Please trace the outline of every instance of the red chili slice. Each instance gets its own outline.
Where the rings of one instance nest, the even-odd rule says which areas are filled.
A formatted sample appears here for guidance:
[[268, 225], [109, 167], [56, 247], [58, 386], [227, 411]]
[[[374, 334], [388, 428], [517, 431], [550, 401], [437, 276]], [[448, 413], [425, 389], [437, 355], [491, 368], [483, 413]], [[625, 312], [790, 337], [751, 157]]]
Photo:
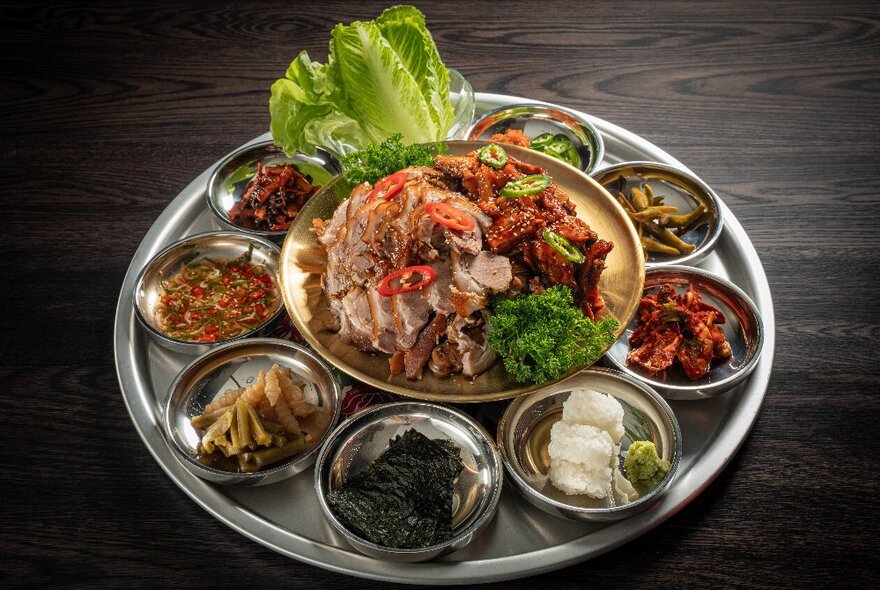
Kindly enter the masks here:
[[[422, 265], [416, 265], [402, 268], [391, 273], [383, 278], [380, 282], [377, 289], [379, 294], [386, 297], [409, 292], [421, 290], [433, 283], [436, 278], [436, 273], [431, 267]], [[414, 282], [412, 281], [413, 275], [418, 275], [419, 279]], [[395, 286], [391, 282], [399, 279], [399, 285]]]
[[474, 229], [476, 225], [473, 217], [462, 211], [446, 203], [438, 202], [431, 202], [426, 205], [426, 210], [430, 217], [439, 223], [451, 229], [461, 231], [470, 231]]
[[370, 202], [376, 198], [381, 198], [389, 200], [398, 194], [402, 190], [407, 179], [407, 174], [401, 171], [386, 177], [378, 182], [365, 201]]

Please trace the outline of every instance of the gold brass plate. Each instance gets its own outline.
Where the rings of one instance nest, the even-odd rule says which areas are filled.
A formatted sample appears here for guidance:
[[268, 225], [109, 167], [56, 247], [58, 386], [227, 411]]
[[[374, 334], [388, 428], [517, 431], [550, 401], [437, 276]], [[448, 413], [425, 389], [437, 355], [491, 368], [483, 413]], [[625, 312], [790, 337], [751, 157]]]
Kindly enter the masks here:
[[[523, 384], [516, 382], [499, 361], [488, 371], [472, 380], [461, 375], [440, 378], [426, 370], [421, 381], [408, 381], [404, 374], [390, 376], [387, 354], [363, 352], [341, 340], [337, 333], [329, 329], [332, 317], [320, 280], [326, 261], [325, 253], [311, 230], [313, 218], [329, 219], [341, 200], [348, 197], [349, 186], [338, 176], [312, 197], [301, 211], [288, 232], [282, 250], [280, 274], [281, 290], [285, 306], [294, 324], [309, 345], [322, 357], [343, 372], [374, 387], [400, 395], [423, 400], [456, 403], [484, 402], [511, 398], [554, 383], [584, 368], [577, 367], [557, 381], [538, 384]], [[518, 159], [544, 168], [576, 205], [577, 213], [601, 238], [615, 244], [606, 261], [606, 267], [601, 277], [600, 286], [607, 312], [619, 322], [618, 339], [634, 316], [642, 293], [645, 271], [645, 262], [637, 235], [623, 209], [603, 187], [581, 171], [545, 154], [506, 144], [504, 149]], [[448, 141], [446, 155], [463, 155], [488, 143], [472, 141]]]

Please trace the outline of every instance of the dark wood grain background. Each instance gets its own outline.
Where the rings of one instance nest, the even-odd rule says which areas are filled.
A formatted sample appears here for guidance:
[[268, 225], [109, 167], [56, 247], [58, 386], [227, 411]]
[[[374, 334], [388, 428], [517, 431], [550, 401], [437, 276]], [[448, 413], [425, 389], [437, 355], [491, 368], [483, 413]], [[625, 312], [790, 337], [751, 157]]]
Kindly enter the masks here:
[[[667, 149], [713, 186], [740, 220], [757, 248], [771, 285], [777, 321], [776, 359], [768, 394], [755, 428], [727, 469], [701, 495], [663, 525], [614, 552], [566, 569], [505, 584], [512, 587], [873, 586], [878, 574], [880, 463], [871, 445], [877, 445], [880, 264], [878, 122], [880, 118], [880, 11], [876, 2], [439, 2], [422, 4], [444, 61], [462, 72], [478, 91], [523, 95], [576, 108], [620, 125]], [[189, 181], [234, 147], [268, 130], [268, 88], [301, 48], [323, 62], [332, 24], [376, 16], [387, 2], [268, 2], [4, 4], [0, 21], [0, 162], [3, 210], [0, 356], [2, 495], [0, 506], [0, 586], [224, 586], [247, 579], [269, 587], [373, 588], [381, 584], [338, 575], [282, 557], [235, 533], [203, 511], [169, 480], [145, 449], [126, 415], [114, 368], [111, 327], [119, 289], [132, 255], [155, 218]]]

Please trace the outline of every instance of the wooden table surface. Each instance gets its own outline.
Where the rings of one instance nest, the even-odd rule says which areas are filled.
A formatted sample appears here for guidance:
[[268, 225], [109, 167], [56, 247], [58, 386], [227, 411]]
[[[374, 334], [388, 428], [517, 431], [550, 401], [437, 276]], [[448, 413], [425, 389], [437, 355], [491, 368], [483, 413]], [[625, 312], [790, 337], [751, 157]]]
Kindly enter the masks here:
[[[595, 559], [538, 577], [508, 582], [505, 587], [871, 586], [878, 572], [878, 459], [878, 348], [880, 120], [880, 10], [875, 2], [740, 2], [465, 2], [423, 3], [430, 27], [446, 64], [461, 70], [477, 91], [523, 95], [579, 109], [628, 129], [666, 149], [714, 187], [743, 225], [759, 254], [771, 286], [777, 323], [775, 363], [765, 402], [750, 437], [720, 476], [678, 514], [637, 540]], [[140, 441], [125, 410], [113, 363], [113, 320], [120, 286], [131, 258], [148, 228], [178, 192], [222, 155], [268, 129], [268, 88], [302, 48], [323, 62], [333, 24], [375, 17], [385, 5], [366, 2], [265, 2], [192, 3], [183, 9], [168, 3], [5, 3], [0, 24], [4, 81], [0, 97], [0, 143], [4, 207], [13, 223], [2, 234], [5, 320], [0, 341], [0, 380], [4, 395], [0, 578], [2, 586], [221, 586], [253, 579], [265, 587], [375, 588], [381, 584], [339, 575], [280, 556], [234, 532], [202, 510], [171, 482]]]

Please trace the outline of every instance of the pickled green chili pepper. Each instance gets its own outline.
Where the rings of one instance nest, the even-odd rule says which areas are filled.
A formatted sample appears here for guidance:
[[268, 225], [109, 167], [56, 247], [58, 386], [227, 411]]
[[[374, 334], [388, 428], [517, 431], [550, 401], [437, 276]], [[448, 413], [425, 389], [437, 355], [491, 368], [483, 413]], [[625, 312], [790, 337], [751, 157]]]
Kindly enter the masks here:
[[630, 215], [631, 219], [641, 222], [648, 221], [676, 212], [679, 208], [671, 206], [651, 206]]
[[585, 258], [584, 254], [573, 245], [569, 240], [557, 233], [549, 230], [545, 230], [542, 235], [544, 240], [557, 252], [566, 259], [574, 263], [579, 264], [584, 262]]
[[650, 198], [647, 193], [635, 187], [631, 189], [632, 202], [637, 212], [647, 209], [652, 204], [653, 198], [653, 192]]
[[677, 249], [683, 254], [693, 251], [696, 247], [695, 245], [685, 242], [678, 236], [666, 228], [652, 221], [642, 222], [643, 229], [654, 238], [662, 243]]
[[682, 253], [676, 248], [664, 244], [649, 236], [641, 236], [640, 239], [641, 244], [644, 249], [649, 252], [654, 252], [672, 255], [678, 255]]
[[666, 218], [669, 222], [669, 223], [678, 227], [686, 229], [703, 215], [707, 210], [705, 206], [701, 202], [697, 207], [688, 213], [681, 215], [667, 215]]
[[552, 182], [552, 178], [548, 175], [540, 174], [535, 174], [516, 179], [509, 182], [500, 190], [499, 194], [503, 197], [519, 197], [526, 196], [538, 193], [545, 189]]
[[496, 169], [500, 169], [506, 165], [508, 161], [508, 157], [506, 151], [501, 147], [495, 144], [488, 144], [478, 151], [478, 156], [481, 162]]

